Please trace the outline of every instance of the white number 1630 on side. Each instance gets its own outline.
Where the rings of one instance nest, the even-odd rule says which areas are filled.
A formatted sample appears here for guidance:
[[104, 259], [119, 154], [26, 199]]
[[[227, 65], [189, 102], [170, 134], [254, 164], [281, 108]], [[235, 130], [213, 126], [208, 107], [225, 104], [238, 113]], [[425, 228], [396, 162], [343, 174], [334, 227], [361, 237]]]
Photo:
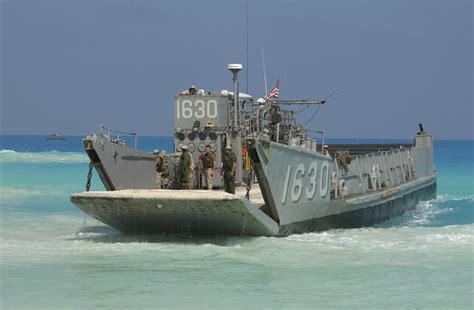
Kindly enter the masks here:
[[207, 101], [201, 100], [201, 99], [193, 101], [187, 99], [182, 101], [178, 100], [176, 102], [176, 118], [179, 119], [183, 118], [184, 119], [202, 119], [206, 118], [208, 119], [212, 119], [216, 118], [218, 114], [217, 107], [217, 101], [212, 99]]
[[[313, 200], [319, 187], [319, 198], [325, 198], [329, 190], [329, 163], [325, 161], [322, 162], [319, 171], [316, 160], [310, 163], [308, 170], [305, 169], [304, 163], [297, 164], [294, 170], [292, 164], [288, 165], [283, 191], [282, 200], [281, 199], [282, 204], [285, 204], [287, 200], [288, 192], [292, 202], [298, 202], [304, 192], [307, 201]], [[307, 180], [304, 185], [303, 180]], [[304, 177], [306, 173], [307, 178]]]

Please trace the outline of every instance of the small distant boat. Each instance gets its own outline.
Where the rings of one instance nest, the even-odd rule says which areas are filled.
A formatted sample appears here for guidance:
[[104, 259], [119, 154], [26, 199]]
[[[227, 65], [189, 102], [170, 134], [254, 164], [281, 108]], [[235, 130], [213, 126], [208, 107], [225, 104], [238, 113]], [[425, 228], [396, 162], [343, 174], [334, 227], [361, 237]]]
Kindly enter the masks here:
[[50, 136], [45, 139], [49, 140], [66, 140], [66, 138], [65, 137], [60, 135], [61, 134], [57, 132], [50, 135]]

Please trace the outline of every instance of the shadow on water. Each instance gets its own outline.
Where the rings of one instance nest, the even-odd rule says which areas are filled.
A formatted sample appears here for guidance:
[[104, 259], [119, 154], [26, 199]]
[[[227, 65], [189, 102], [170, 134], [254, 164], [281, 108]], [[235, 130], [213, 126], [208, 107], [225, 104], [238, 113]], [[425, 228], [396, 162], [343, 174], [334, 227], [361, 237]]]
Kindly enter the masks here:
[[129, 234], [122, 233], [108, 226], [87, 226], [82, 228], [76, 233], [75, 237], [69, 238], [67, 240], [83, 241], [87, 241], [99, 243], [174, 243], [186, 245], [196, 245], [211, 244], [219, 246], [231, 246], [245, 242], [249, 242], [258, 237], [244, 236], [229, 236], [217, 235], [195, 236], [183, 233], [184, 234], [161, 234], [151, 235]]

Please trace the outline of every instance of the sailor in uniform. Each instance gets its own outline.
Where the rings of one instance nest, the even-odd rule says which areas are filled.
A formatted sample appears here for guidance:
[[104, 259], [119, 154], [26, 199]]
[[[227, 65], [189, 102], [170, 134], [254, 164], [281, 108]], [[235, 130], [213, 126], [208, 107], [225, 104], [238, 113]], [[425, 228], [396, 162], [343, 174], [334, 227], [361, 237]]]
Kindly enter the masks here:
[[192, 179], [194, 167], [193, 159], [191, 154], [188, 150], [188, 146], [184, 144], [181, 148], [182, 153], [180, 157], [179, 169], [180, 177], [180, 183], [182, 188], [185, 189], [192, 189]]
[[224, 181], [224, 187], [226, 192], [233, 194], [235, 194], [235, 176], [236, 160], [236, 156], [232, 151], [232, 150], [231, 146], [227, 146], [225, 152], [223, 159], [223, 168], [221, 171], [221, 175], [223, 175]]
[[332, 159], [332, 158], [329, 152], [329, 148], [328, 145], [325, 144], [323, 147], [323, 155], [327, 157]]
[[197, 93], [196, 87], [194, 84], [192, 85], [186, 90], [181, 92], [179, 95], [196, 95]]
[[211, 149], [211, 145], [206, 145], [206, 147], [205, 151], [202, 156], [202, 158], [203, 166], [206, 178], [207, 186], [207, 190], [212, 190], [213, 186], [213, 178], [215, 169], [216, 161], [216, 157], [214, 153]]
[[160, 154], [159, 150], [154, 149], [153, 154], [157, 157], [155, 158], [156, 168], [156, 187], [157, 189], [161, 189], [161, 183], [162, 185], [161, 179], [161, 175], [163, 164], [163, 159], [160, 155]]

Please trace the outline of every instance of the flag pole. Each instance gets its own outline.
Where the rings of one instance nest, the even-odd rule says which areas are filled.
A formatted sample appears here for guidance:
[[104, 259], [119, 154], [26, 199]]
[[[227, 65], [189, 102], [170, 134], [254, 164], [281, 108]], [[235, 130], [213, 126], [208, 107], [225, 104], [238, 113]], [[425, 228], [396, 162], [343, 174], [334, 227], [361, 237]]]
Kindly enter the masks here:
[[264, 76], [265, 92], [265, 96], [268, 92], [268, 91], [266, 75], [265, 63], [264, 56], [264, 51], [263, 46], [261, 50], [262, 54], [262, 58], [263, 70]]

